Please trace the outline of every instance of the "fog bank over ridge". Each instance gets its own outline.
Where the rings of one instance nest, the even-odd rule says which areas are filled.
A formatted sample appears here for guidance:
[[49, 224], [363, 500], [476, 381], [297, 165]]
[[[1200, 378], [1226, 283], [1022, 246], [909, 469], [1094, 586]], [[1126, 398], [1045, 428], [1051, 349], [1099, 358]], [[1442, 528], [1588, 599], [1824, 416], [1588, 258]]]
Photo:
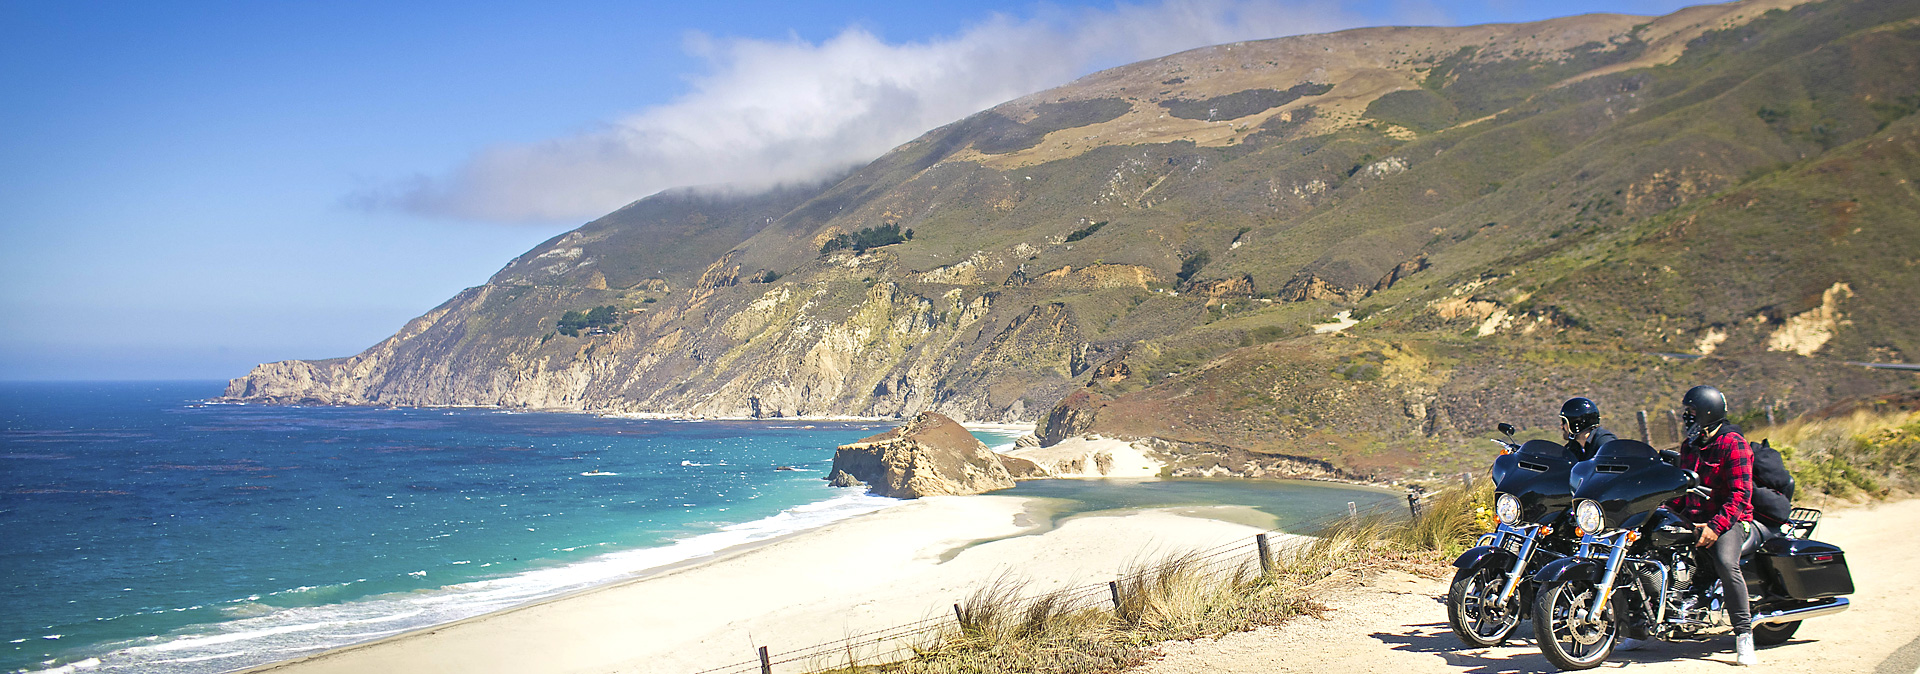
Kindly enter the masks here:
[[[535, 143], [498, 145], [480, 152], [443, 174], [397, 181], [349, 198], [362, 206], [443, 217], [510, 222], [576, 221], [596, 217], [641, 197], [674, 187], [721, 184], [749, 193], [780, 185], [815, 181], [869, 161], [928, 130], [1008, 100], [1054, 86], [1099, 68], [1213, 44], [1334, 30], [1363, 24], [1361, 18], [1332, 3], [1274, 3], [1245, 0], [1169, 0], [1153, 5], [1120, 5], [1110, 10], [1044, 10], [1029, 19], [998, 14], [947, 39], [891, 44], [865, 27], [854, 26], [821, 43], [689, 36], [687, 50], [707, 62], [708, 72], [691, 76], [688, 91], [673, 101], [609, 121], [601, 128]], [[1410, 20], [1431, 19], [1438, 15], [1419, 6], [1398, 12]]]

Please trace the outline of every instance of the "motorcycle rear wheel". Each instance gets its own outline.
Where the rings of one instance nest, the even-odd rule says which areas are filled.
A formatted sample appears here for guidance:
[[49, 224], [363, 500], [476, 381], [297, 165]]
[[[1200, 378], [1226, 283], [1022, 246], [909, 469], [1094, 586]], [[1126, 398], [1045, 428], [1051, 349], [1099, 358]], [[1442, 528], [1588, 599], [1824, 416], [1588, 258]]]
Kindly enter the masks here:
[[1505, 570], [1492, 567], [1481, 567], [1476, 569], [1463, 569], [1457, 572], [1450, 587], [1447, 604], [1449, 625], [1458, 638], [1471, 647], [1489, 647], [1501, 645], [1511, 636], [1520, 621], [1520, 603], [1517, 596], [1509, 599], [1505, 607], [1491, 606], [1505, 586], [1507, 575]]
[[1754, 625], [1752, 627], [1755, 644], [1759, 646], [1771, 646], [1781, 644], [1789, 640], [1801, 625], [1800, 620], [1795, 622]]
[[1583, 581], [1563, 581], [1541, 586], [1537, 592], [1533, 614], [1536, 641], [1544, 656], [1561, 670], [1583, 670], [1596, 667], [1608, 659], [1621, 633], [1620, 626], [1610, 602], [1597, 622], [1577, 623], [1571, 619], [1576, 611], [1591, 605], [1596, 592], [1595, 583]]

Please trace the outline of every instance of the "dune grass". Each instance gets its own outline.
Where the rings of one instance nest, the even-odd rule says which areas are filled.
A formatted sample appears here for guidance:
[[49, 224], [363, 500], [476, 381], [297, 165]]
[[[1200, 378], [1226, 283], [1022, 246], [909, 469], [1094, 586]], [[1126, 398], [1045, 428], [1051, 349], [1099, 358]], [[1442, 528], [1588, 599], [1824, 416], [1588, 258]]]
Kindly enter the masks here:
[[1753, 432], [1754, 439], [1767, 439], [1780, 451], [1797, 484], [1796, 500], [1822, 495], [1843, 499], [1880, 498], [1920, 491], [1920, 412], [1882, 412], [1859, 410], [1847, 416], [1818, 419], [1799, 419]]
[[1023, 672], [1073, 674], [1119, 671], [1143, 662], [1153, 645], [1164, 641], [1212, 637], [1278, 623], [1325, 610], [1315, 599], [1330, 589], [1381, 570], [1431, 568], [1431, 564], [1464, 549], [1485, 530], [1492, 486], [1484, 479], [1472, 489], [1455, 487], [1426, 501], [1418, 518], [1367, 517], [1341, 521], [1311, 537], [1275, 538], [1270, 568], [1263, 570], [1252, 547], [1178, 554], [1145, 560], [1126, 570], [1118, 582], [1118, 607], [1111, 589], [1097, 586], [1029, 595], [1026, 581], [1008, 574], [988, 582], [961, 604], [954, 624], [922, 636], [904, 661], [863, 665], [852, 652], [819, 658], [812, 671], [920, 674], [981, 674]]

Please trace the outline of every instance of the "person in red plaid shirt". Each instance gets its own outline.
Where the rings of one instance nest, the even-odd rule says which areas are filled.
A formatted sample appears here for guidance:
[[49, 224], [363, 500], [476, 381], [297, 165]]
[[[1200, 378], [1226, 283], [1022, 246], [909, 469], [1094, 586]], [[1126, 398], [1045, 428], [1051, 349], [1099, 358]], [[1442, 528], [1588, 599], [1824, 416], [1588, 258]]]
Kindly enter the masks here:
[[1724, 394], [1711, 386], [1695, 386], [1682, 397], [1688, 439], [1681, 444], [1679, 467], [1696, 471], [1711, 495], [1705, 498], [1689, 493], [1668, 504], [1669, 509], [1688, 518], [1699, 529], [1698, 549], [1710, 558], [1722, 582], [1723, 598], [1736, 638], [1736, 661], [1743, 666], [1755, 664], [1749, 597], [1740, 561], [1743, 545], [1753, 530], [1753, 452], [1737, 427], [1726, 421], [1728, 408]]

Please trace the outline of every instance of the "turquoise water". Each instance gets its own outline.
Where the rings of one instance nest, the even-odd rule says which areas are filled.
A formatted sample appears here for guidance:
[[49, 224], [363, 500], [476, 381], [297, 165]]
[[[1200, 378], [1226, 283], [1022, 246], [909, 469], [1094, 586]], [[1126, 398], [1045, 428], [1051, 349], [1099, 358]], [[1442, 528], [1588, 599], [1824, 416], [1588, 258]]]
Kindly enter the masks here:
[[1057, 499], [1059, 506], [1051, 515], [1056, 522], [1076, 516], [1153, 508], [1205, 508], [1223, 505], [1245, 506], [1259, 515], [1254, 517], [1226, 515], [1221, 518], [1292, 533], [1313, 534], [1330, 519], [1348, 514], [1348, 503], [1357, 511], [1398, 516], [1406, 511], [1404, 492], [1316, 481], [1252, 479], [1193, 479], [1172, 479], [1044, 480], [1023, 482], [1011, 489], [992, 492], [1001, 495]]
[[[823, 483], [836, 446], [878, 432], [891, 424], [804, 422], [687, 422], [477, 410], [272, 407], [200, 404], [221, 391], [222, 382], [0, 385], [0, 613], [0, 671], [225, 672], [456, 620], [623, 578], [739, 544], [811, 528], [899, 503]], [[1058, 517], [1147, 507], [1249, 505], [1283, 525], [1345, 511], [1347, 501], [1393, 500], [1396, 494], [1317, 483], [1225, 480], [1065, 480], [1026, 482], [1001, 494], [1051, 498]], [[980, 432], [990, 446], [1011, 443], [1011, 433]]]
[[221, 672], [460, 618], [631, 575], [637, 571], [885, 507], [895, 501], [824, 486], [835, 447], [886, 427], [841, 423], [786, 424], [617, 420], [565, 414], [512, 414], [478, 410], [259, 407], [195, 403], [221, 391], [221, 382], [152, 384], [0, 384], [0, 606], [0, 672], [78, 665], [92, 671]]

